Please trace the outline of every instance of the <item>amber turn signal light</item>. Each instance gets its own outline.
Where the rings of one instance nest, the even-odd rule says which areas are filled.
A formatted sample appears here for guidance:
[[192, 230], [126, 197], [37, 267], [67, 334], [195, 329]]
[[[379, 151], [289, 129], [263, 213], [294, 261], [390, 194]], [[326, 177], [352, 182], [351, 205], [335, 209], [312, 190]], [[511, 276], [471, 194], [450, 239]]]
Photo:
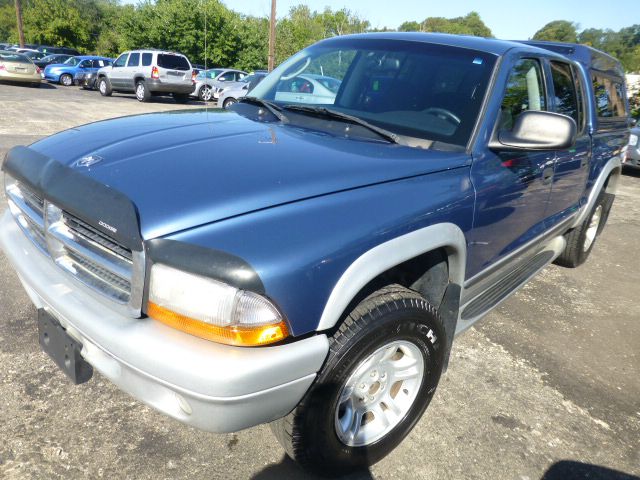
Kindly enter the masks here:
[[148, 316], [180, 331], [205, 339], [229, 345], [250, 347], [266, 345], [280, 341], [288, 336], [288, 329], [284, 320], [276, 324], [256, 326], [231, 325], [223, 327], [206, 323], [180, 314], [149, 301], [147, 312]]

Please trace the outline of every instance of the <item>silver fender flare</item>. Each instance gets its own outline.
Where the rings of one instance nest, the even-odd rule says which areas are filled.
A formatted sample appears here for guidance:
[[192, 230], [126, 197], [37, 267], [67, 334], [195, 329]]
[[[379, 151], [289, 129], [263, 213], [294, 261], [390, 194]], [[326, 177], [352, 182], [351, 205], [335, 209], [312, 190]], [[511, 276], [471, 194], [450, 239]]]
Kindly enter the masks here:
[[602, 169], [589, 194], [587, 202], [580, 210], [574, 221], [570, 228], [576, 228], [584, 222], [589, 213], [593, 208], [598, 197], [603, 188], [606, 181], [613, 170], [618, 169], [618, 173], [613, 176], [607, 187], [607, 193], [615, 194], [617, 189], [618, 180], [621, 173], [622, 163], [619, 156], [615, 156], [608, 160]]
[[463, 232], [457, 225], [450, 223], [441, 223], [419, 229], [387, 241], [365, 252], [353, 262], [341, 276], [332, 291], [323, 311], [317, 330], [321, 331], [334, 327], [351, 301], [364, 286], [377, 276], [393, 267], [427, 252], [440, 248], [445, 248], [447, 252], [449, 265], [449, 280], [461, 286], [464, 280], [466, 261], [466, 240]]

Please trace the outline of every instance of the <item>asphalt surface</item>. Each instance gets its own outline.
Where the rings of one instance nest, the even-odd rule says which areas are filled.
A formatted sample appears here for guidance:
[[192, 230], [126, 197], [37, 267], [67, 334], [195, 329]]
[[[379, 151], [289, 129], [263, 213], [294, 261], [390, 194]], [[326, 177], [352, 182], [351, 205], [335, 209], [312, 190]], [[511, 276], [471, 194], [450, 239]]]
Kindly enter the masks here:
[[[640, 283], [640, 173], [624, 175], [608, 224], [586, 265], [574, 270], [551, 266], [454, 343], [451, 363], [425, 416], [405, 441], [381, 463], [348, 478], [403, 479], [469, 478], [474, 479], [627, 479], [640, 477], [640, 303], [637, 296]], [[118, 390], [97, 373], [88, 384], [73, 387], [39, 348], [34, 309], [4, 255], [0, 258], [0, 478], [16, 479], [95, 478], [293, 479], [310, 478], [288, 459], [265, 425], [226, 436], [198, 432], [158, 413]], [[99, 93], [59, 87], [38, 90], [0, 84], [0, 157], [13, 145], [29, 143], [45, 135], [86, 122], [142, 112], [202, 106], [198, 102], [177, 106], [170, 99], [142, 105], [131, 96], [100, 97]]]

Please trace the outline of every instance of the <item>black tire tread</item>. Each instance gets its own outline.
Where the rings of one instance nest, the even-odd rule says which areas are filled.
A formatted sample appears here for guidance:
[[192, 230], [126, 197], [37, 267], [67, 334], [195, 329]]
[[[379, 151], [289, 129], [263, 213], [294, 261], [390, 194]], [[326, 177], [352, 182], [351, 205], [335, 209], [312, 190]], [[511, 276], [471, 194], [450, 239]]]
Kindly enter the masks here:
[[[325, 364], [330, 364], [338, 354], [338, 351], [363, 329], [367, 328], [370, 316], [385, 307], [389, 312], [403, 308], [410, 307], [422, 309], [440, 321], [439, 315], [436, 309], [422, 297], [419, 293], [397, 284], [391, 284], [371, 294], [358, 304], [341, 323], [339, 327], [330, 338], [329, 354]], [[287, 415], [271, 423], [270, 427], [273, 434], [285, 450], [288, 456], [297, 462], [304, 468], [308, 468], [318, 462], [313, 462], [307, 457], [302, 438], [296, 430], [295, 420], [307, 407], [306, 396], [295, 409]]]

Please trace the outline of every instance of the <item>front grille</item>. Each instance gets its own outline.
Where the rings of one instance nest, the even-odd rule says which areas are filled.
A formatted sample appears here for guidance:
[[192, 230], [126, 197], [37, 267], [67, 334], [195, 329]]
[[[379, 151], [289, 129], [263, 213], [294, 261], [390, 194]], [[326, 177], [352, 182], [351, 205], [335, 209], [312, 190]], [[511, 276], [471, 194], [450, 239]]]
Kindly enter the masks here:
[[[136, 264], [134, 252], [111, 237], [98, 230], [84, 221], [43, 199], [29, 187], [6, 176], [6, 193], [11, 211], [23, 231], [43, 253], [52, 258], [56, 264], [86, 286], [120, 304], [130, 304], [132, 296], [132, 285], [137, 272], [144, 266]], [[134, 310], [141, 305], [135, 305]]]

